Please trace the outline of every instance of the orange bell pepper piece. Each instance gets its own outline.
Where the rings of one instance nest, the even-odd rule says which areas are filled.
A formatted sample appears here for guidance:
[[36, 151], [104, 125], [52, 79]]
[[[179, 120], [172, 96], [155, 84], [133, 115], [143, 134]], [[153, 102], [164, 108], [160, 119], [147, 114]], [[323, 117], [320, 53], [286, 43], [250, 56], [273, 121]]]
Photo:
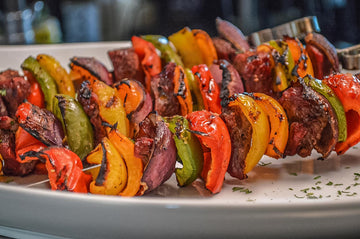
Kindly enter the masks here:
[[145, 74], [145, 86], [147, 91], [150, 92], [151, 90], [151, 81], [152, 77], [160, 73], [161, 71], [161, 59], [159, 55], [157, 54], [156, 49], [153, 44], [139, 37], [135, 36], [134, 35], [131, 39], [134, 49], [137, 55], [138, 55], [141, 62], [142, 68]]
[[216, 114], [206, 111], [197, 111], [189, 114], [187, 118], [189, 121], [189, 127], [192, 133], [194, 133], [198, 138], [203, 147], [204, 157], [204, 166], [201, 175], [205, 181], [207, 190], [208, 188], [213, 193], [217, 193], [221, 191], [225, 175], [229, 164], [231, 153], [231, 142], [229, 133], [223, 120]]
[[134, 143], [116, 130], [111, 130], [108, 133], [108, 137], [123, 159], [124, 159], [127, 170], [127, 183], [125, 187], [119, 194], [121, 196], [135, 196], [140, 188], [140, 184], [143, 173], [143, 165], [142, 160], [134, 155]]
[[284, 40], [288, 46], [292, 56], [295, 62], [295, 67], [297, 67], [296, 71], [299, 76], [303, 78], [304, 77], [309, 74], [309, 75], [314, 76], [314, 72], [311, 60], [310, 59], [302, 44], [297, 38], [293, 38], [286, 36], [285, 35]]
[[200, 64], [202, 65], [197, 65], [192, 67], [192, 71], [196, 78], [198, 82], [202, 96], [205, 110], [220, 114], [221, 112], [220, 88], [219, 87], [212, 76], [210, 71], [206, 65], [204, 64]]
[[288, 139], [289, 127], [287, 116], [282, 106], [273, 98], [265, 94], [261, 93], [254, 93], [250, 95], [255, 101], [264, 111], [267, 115], [270, 123], [270, 135], [269, 142], [265, 154], [271, 157], [276, 158], [284, 157], [284, 153], [287, 143]]
[[97, 176], [95, 180], [90, 183], [90, 192], [94, 194], [113, 195], [118, 195], [125, 187], [127, 183], [127, 169], [124, 160], [115, 147], [111, 141], [106, 137], [104, 137], [99, 145], [86, 157], [86, 161], [91, 164], [101, 164], [101, 166]]
[[360, 101], [360, 80], [349, 73], [347, 74], [335, 74], [324, 78], [323, 81], [327, 85], [332, 89], [341, 102], [345, 111], [347, 127], [347, 139], [343, 142], [338, 142], [335, 147], [335, 151], [336, 151], [338, 155], [343, 154], [351, 147], [359, 142], [360, 142], [360, 107], [359, 109]]
[[181, 111], [181, 115], [184, 116], [193, 111], [193, 105], [192, 98], [191, 94], [187, 77], [182, 67], [180, 66], [176, 66], [175, 68], [173, 80], [174, 82], [174, 94], [176, 95], [179, 102]]
[[218, 59], [216, 50], [211, 38], [205, 31], [199, 29], [196, 29], [192, 30], [192, 33], [202, 54], [203, 62], [204, 63], [209, 66], [213, 64], [214, 60]]

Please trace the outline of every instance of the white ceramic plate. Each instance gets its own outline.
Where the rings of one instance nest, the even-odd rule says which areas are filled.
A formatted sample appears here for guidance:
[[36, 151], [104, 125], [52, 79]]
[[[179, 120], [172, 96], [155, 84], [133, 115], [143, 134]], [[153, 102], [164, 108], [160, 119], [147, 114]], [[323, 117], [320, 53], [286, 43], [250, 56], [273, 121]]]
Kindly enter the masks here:
[[[178, 188], [174, 176], [152, 194], [136, 198], [125, 198], [49, 191], [45, 184], [29, 187], [28, 185], [39, 180], [38, 176], [15, 178], [11, 183], [0, 183], [0, 235], [20, 237], [26, 235], [35, 238], [53, 236], [79, 238], [138, 238], [142, 237], [159, 238], [277, 238], [317, 238], [321, 236], [329, 238], [349, 236], [355, 237], [360, 231], [360, 149], [355, 146], [344, 155], [338, 156], [334, 153], [326, 160], [319, 160], [317, 155], [303, 159], [298, 157], [287, 157], [286, 159], [276, 160], [264, 157], [259, 165], [249, 174], [249, 178], [241, 181], [227, 176], [221, 194], [210, 195], [199, 181], [185, 188]], [[20, 64], [27, 56], [45, 53], [53, 55], [65, 66], [69, 64], [69, 58], [76, 56], [94, 56], [111, 69], [111, 65], [107, 55], [107, 50], [128, 46], [128, 43], [104, 43], [72, 44], [36, 46], [0, 46], [0, 70], [11, 68], [20, 70]]]

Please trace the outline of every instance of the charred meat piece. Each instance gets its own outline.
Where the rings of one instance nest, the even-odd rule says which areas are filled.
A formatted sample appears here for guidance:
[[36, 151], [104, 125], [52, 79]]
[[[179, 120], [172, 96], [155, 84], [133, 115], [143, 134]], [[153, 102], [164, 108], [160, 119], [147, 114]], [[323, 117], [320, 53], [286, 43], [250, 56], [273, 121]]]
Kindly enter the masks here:
[[106, 136], [106, 131], [102, 124], [102, 120], [99, 113], [99, 106], [97, 103], [96, 99], [96, 95], [92, 92], [91, 88], [90, 83], [89, 81], [84, 81], [81, 85], [81, 86], [78, 92], [78, 96], [77, 98], [79, 102], [82, 106], [85, 112], [89, 118], [94, 130], [94, 144], [97, 145], [101, 142], [102, 138]]
[[14, 131], [8, 130], [0, 129], [0, 154], [2, 155], [4, 162], [4, 166], [3, 171], [5, 175], [23, 176], [33, 171], [37, 162], [35, 161], [25, 163], [21, 163], [16, 160], [15, 149], [15, 136]]
[[221, 87], [220, 96], [222, 108], [228, 105], [228, 98], [232, 95], [238, 93], [242, 93], [244, 92], [244, 88], [242, 80], [239, 74], [232, 64], [225, 60], [216, 60], [213, 65], [217, 66], [220, 70], [222, 72], [221, 79]]
[[[7, 112], [9, 116], [14, 116], [18, 106], [26, 99], [30, 92], [30, 83], [22, 76], [20, 76], [18, 72], [13, 70], [7, 69], [9, 70], [4, 71], [0, 73], [0, 90], [1, 94], [0, 95], [4, 104], [6, 107]], [[0, 114], [5, 115], [3, 107], [0, 101]]]
[[272, 69], [270, 61], [271, 61], [271, 56], [264, 52], [259, 52], [247, 51], [247, 52], [239, 54], [234, 58], [233, 64], [239, 73], [243, 81], [245, 90], [247, 92], [255, 92], [264, 93], [271, 96], [273, 95], [272, 82], [273, 78], [272, 73]]
[[291, 156], [297, 154], [303, 157], [310, 156], [313, 149], [315, 149], [326, 158], [331, 152], [333, 150], [338, 138], [338, 131], [337, 120], [333, 109], [325, 97], [305, 85], [301, 79], [296, 83], [294, 83], [291, 87], [284, 91], [279, 101], [285, 110], [289, 120], [289, 137], [285, 152], [285, 155]]
[[11, 131], [15, 132], [18, 128], [18, 124], [16, 120], [8, 116], [0, 116], [0, 129], [10, 130]]
[[231, 62], [236, 55], [236, 49], [232, 47], [231, 43], [221, 38], [217, 37], [213, 38], [212, 39], [213, 43], [217, 53], [218, 59], [224, 59]]
[[237, 107], [230, 108], [224, 107], [222, 112], [221, 117], [224, 121], [228, 129], [230, 135], [231, 141], [231, 157], [230, 162], [228, 167], [228, 171], [231, 176], [241, 179], [245, 179], [246, 175], [244, 175], [245, 165], [245, 160], [251, 146], [252, 134], [252, 127], [250, 123], [247, 119], [243, 112]]
[[136, 155], [140, 156], [144, 161], [146, 163], [142, 179], [141, 180], [144, 192], [149, 192], [153, 190], [170, 178], [175, 169], [176, 157], [177, 154], [174, 140], [170, 131], [161, 117], [155, 113], [151, 113], [145, 120], [140, 123], [140, 130], [135, 142], [135, 149]]
[[151, 88], [154, 95], [154, 110], [158, 112], [162, 116], [172, 116], [178, 114], [181, 110], [179, 101], [178, 101], [177, 97], [174, 93], [174, 81], [175, 73], [176, 64], [171, 62], [166, 65], [161, 73], [157, 75], [152, 79], [151, 84]]
[[315, 78], [320, 79], [324, 77], [333, 73], [339, 72], [339, 61], [336, 49], [323, 35], [316, 33], [309, 33], [305, 38], [306, 46], [306, 50], [308, 53], [310, 58], [313, 65], [314, 70]]
[[[5, 103], [4, 102], [0, 93], [0, 116], [7, 116], [8, 114]], [[5, 94], [6, 92], [6, 90], [1, 91]]]
[[126, 78], [130, 79], [134, 79], [140, 81], [142, 81], [143, 75], [138, 56], [135, 52], [134, 48], [128, 48], [124, 49], [119, 49], [113, 50], [108, 52], [108, 55], [112, 63], [113, 67], [114, 81], [118, 82]]

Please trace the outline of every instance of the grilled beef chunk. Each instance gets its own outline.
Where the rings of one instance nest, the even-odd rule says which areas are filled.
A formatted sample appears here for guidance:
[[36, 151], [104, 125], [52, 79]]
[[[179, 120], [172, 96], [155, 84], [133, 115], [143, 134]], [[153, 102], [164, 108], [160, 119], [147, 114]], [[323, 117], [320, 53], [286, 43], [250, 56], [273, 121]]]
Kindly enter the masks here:
[[0, 89], [1, 93], [0, 95], [4, 104], [2, 104], [0, 99], [0, 115], [5, 115], [4, 105], [6, 106], [6, 110], [8, 115], [12, 117], [14, 116], [17, 109], [20, 104], [26, 99], [30, 92], [30, 84], [24, 77], [19, 75], [18, 71], [8, 69], [8, 70], [4, 71], [0, 73]]
[[325, 97], [308, 87], [300, 79], [284, 92], [278, 102], [282, 105], [286, 112], [289, 120], [289, 137], [285, 152], [285, 155], [291, 156], [297, 154], [303, 157], [310, 156], [313, 149], [315, 149], [326, 158], [329, 155], [333, 149], [338, 139], [338, 134], [337, 119], [331, 106]]
[[228, 129], [230, 135], [231, 141], [231, 157], [230, 162], [228, 168], [228, 173], [232, 176], [243, 180], [246, 176], [244, 173], [245, 165], [245, 160], [251, 146], [252, 134], [252, 127], [250, 123], [239, 107], [233, 107], [229, 108], [224, 106], [221, 117], [224, 121]]
[[305, 37], [306, 47], [307, 51], [312, 63], [313, 61], [314, 73], [316, 78], [321, 79], [326, 76], [332, 73], [340, 71], [339, 65], [339, 61], [336, 49], [323, 35], [316, 33], [310, 33]]
[[126, 78], [138, 80], [138, 81], [143, 82], [142, 77], [143, 79], [143, 74], [141, 68], [139, 59], [137, 54], [135, 53], [134, 48], [128, 48], [124, 49], [119, 49], [113, 50], [108, 52], [108, 55], [113, 65], [113, 70], [115, 83], [116, 82], [120, 81]]
[[158, 112], [162, 116], [170, 116], [174, 115], [179, 114], [180, 110], [180, 105], [178, 100], [176, 94], [174, 94], [174, 75], [176, 64], [170, 61], [164, 68], [162, 72], [154, 77], [151, 82], [151, 88], [154, 95], [154, 110]]
[[80, 89], [79, 90], [77, 99], [82, 106], [85, 112], [89, 118], [91, 123], [92, 123], [94, 131], [94, 141], [95, 145], [99, 144], [103, 138], [104, 137], [106, 136], [106, 131], [104, 127], [102, 125], [102, 120], [99, 113], [99, 107], [97, 103], [95, 98], [96, 98], [95, 94], [92, 92], [89, 81], [84, 81], [81, 85]]
[[232, 47], [231, 43], [223, 39], [216, 37], [214, 38], [212, 38], [213, 43], [217, 53], [218, 59], [224, 59], [231, 62], [236, 55], [236, 49]]
[[[0, 116], [7, 116], [8, 114], [5, 103], [4, 102], [1, 96], [1, 93], [0, 95]], [[5, 90], [2, 92], [6, 92]]]
[[236, 69], [227, 61], [225, 60], [218, 60], [214, 62], [213, 66], [218, 66], [218, 67], [222, 73], [221, 78], [221, 84], [220, 86], [221, 90], [220, 95], [221, 103], [222, 107], [223, 107], [227, 106], [229, 97], [236, 93], [243, 93], [244, 89], [242, 81], [240, 76]]
[[270, 62], [271, 59], [269, 54], [264, 52], [258, 52], [249, 51], [237, 55], [234, 59], [233, 64], [239, 73], [243, 81], [245, 88], [245, 92], [258, 92], [267, 94], [271, 96], [273, 95], [272, 84], [272, 70]]
[[161, 117], [155, 113], [151, 113], [140, 124], [140, 130], [135, 142], [135, 151], [136, 155], [141, 157], [145, 163], [145, 167], [142, 179], [141, 180], [144, 192], [149, 192], [161, 185], [164, 182], [170, 178], [175, 169], [176, 157], [177, 154], [174, 140], [170, 131]]
[[16, 120], [8, 116], [0, 116], [0, 129], [10, 130], [11, 131], [16, 132], [16, 131], [18, 128], [18, 124]]
[[5, 175], [23, 176], [33, 171], [35, 167], [36, 161], [29, 162], [25, 163], [21, 163], [16, 160], [15, 147], [15, 136], [14, 132], [15, 131], [2, 129], [0, 127], [0, 154], [2, 155], [4, 162], [4, 166], [3, 171]]

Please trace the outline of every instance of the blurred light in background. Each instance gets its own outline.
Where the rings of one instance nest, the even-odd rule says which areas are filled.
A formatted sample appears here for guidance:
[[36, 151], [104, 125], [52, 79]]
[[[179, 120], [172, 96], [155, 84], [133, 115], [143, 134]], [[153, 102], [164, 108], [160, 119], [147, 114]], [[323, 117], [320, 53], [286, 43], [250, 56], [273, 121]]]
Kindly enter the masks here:
[[317, 16], [322, 34], [338, 47], [342, 47], [360, 43], [360, 13], [360, 1], [352, 0], [221, 0], [208, 1], [204, 0], [46, 0], [42, 1], [30, 0], [0, 0], [0, 44], [9, 44], [51, 43], [66, 42], [109, 41], [129, 40], [132, 35], [147, 34], [161, 34], [167, 36], [186, 26], [203, 29], [213, 36], [216, 35], [215, 18], [219, 16], [230, 21], [239, 27], [245, 35], [265, 28], [269, 28], [295, 19], [307, 16]]

